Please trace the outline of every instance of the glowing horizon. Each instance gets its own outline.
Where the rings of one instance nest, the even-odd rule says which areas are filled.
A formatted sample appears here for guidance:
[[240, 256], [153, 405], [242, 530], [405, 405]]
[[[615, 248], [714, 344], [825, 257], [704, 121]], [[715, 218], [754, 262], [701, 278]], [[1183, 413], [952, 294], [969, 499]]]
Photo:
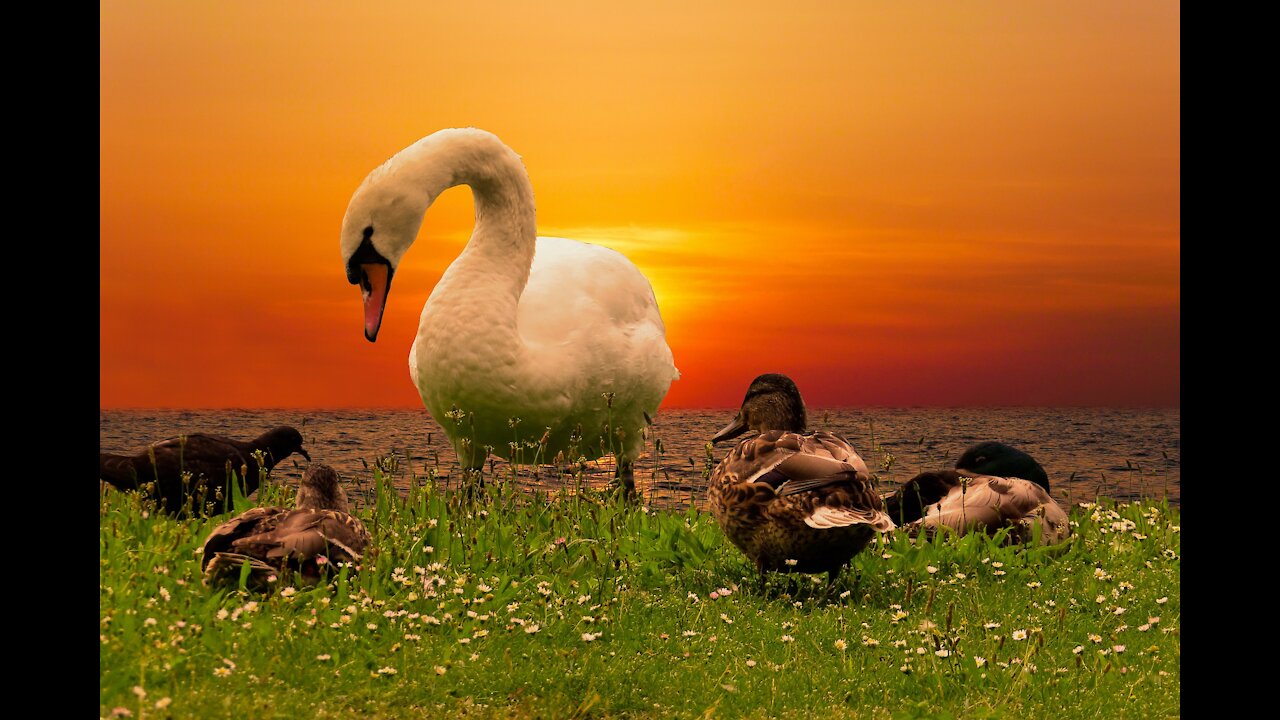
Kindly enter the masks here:
[[[744, 3], [732, 14], [671, 4], [609, 11], [586, 4], [571, 15], [504, 1], [474, 8], [395, 3], [362, 17], [325, 4], [302, 13], [244, 2], [188, 7], [155, 1], [113, 3], [101, 13], [100, 408], [286, 408], [421, 407], [406, 365], [422, 304], [471, 231], [470, 192], [458, 187], [439, 198], [397, 273], [377, 344], [363, 340], [359, 293], [344, 277], [337, 236], [349, 196], [367, 172], [413, 140], [444, 127], [473, 125], [493, 131], [525, 159], [538, 204], [538, 233], [598, 242], [628, 254], [654, 285], [681, 378], [674, 383], [663, 407], [736, 407], [751, 377], [769, 371], [791, 374], [810, 406], [1178, 406], [1180, 399], [1180, 81], [1179, 8], [1055, 2], [1026, 7], [985, 1], [952, 8], [917, 2], [863, 9], [800, 1], [783, 16], [764, 2]], [[477, 36], [491, 40], [483, 55], [468, 54]]]

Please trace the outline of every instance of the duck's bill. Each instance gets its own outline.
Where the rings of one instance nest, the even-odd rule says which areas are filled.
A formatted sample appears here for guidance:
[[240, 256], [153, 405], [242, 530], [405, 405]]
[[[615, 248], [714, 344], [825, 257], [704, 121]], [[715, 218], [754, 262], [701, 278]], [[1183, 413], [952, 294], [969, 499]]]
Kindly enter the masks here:
[[364, 330], [366, 339], [371, 342], [376, 341], [384, 312], [392, 276], [390, 265], [382, 263], [362, 263], [360, 267], [360, 285], [362, 292], [364, 308]]
[[310, 462], [311, 458], [308, 452], [304, 448], [299, 448], [298, 451], [306, 460]]
[[723, 428], [713, 437], [711, 442], [714, 444], [724, 440], [728, 440], [736, 437], [747, 431], [748, 427], [742, 420], [740, 415]]

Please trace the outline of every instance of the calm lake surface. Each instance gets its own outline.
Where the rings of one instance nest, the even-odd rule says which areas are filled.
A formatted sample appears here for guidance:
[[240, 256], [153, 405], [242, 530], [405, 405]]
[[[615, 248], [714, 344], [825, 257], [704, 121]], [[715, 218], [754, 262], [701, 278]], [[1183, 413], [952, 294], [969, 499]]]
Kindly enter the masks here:
[[[926, 470], [950, 468], [965, 448], [983, 440], [999, 440], [1029, 452], [1046, 468], [1055, 498], [1064, 503], [1088, 500], [1100, 494], [1120, 499], [1167, 496], [1172, 505], [1180, 502], [1180, 409], [921, 408], [809, 409], [810, 429], [824, 429], [847, 438], [881, 480], [881, 490]], [[248, 440], [277, 425], [291, 425], [301, 430], [311, 457], [336, 467], [357, 500], [369, 491], [374, 462], [390, 454], [400, 458], [394, 484], [403, 492], [433, 469], [443, 483], [457, 482], [461, 470], [441, 428], [424, 409], [339, 410], [100, 410], [100, 445], [103, 452], [138, 453], [151, 442], [186, 433], [210, 433]], [[676, 509], [704, 504], [706, 471], [727, 454], [731, 444], [717, 444], [709, 462], [704, 443], [733, 417], [737, 408], [661, 411], [655, 418], [648, 450], [636, 467], [636, 486], [650, 506]], [[521, 468], [515, 482], [528, 489], [559, 490], [566, 484], [554, 468]], [[306, 461], [295, 454], [274, 469], [275, 480], [297, 485]], [[605, 488], [613, 473], [613, 465], [608, 459], [590, 463], [585, 477], [592, 487]], [[492, 465], [499, 476], [511, 477], [510, 466], [498, 459]], [[654, 439], [662, 440], [662, 453], [655, 452]]]

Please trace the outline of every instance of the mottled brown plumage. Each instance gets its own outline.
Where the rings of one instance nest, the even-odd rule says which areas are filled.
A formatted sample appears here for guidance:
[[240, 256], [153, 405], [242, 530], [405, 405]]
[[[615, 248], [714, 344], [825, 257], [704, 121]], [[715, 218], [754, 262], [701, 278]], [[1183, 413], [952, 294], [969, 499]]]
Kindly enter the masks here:
[[[309, 460], [309, 453], [302, 447], [303, 437], [294, 427], [280, 426], [248, 442], [213, 435], [193, 434], [156, 442], [146, 450], [131, 456], [100, 453], [100, 478], [120, 490], [138, 490], [157, 500], [161, 509], [172, 514], [189, 513], [204, 516], [210, 503], [214, 512], [219, 512], [229, 500], [227, 486], [230, 471], [238, 477], [244, 472], [241, 488], [244, 495], [255, 492], [260, 482], [259, 465], [254, 453], [261, 450], [264, 457], [262, 468], [268, 471], [295, 451]], [[183, 473], [190, 473], [189, 479], [184, 479]]]
[[963, 471], [947, 470], [922, 474], [911, 481], [927, 489], [947, 488], [946, 492], [925, 507], [923, 517], [904, 526], [905, 530], [914, 536], [922, 533], [929, 535], [939, 532], [954, 532], [962, 535], [979, 529], [991, 535], [1003, 528], [1010, 528], [1008, 542], [1030, 543], [1038, 534], [1040, 545], [1056, 544], [1068, 538], [1071, 531], [1067, 515], [1041, 485], [1024, 479], [979, 475]]
[[370, 535], [362, 522], [347, 512], [347, 497], [338, 482], [337, 473], [327, 465], [313, 464], [304, 475], [297, 497], [295, 508], [265, 507], [254, 508], [222, 524], [213, 530], [204, 543], [202, 565], [207, 585], [238, 582], [241, 566], [246, 560], [251, 564], [247, 586], [262, 590], [282, 574], [297, 571], [306, 582], [316, 582], [334, 566], [358, 564], [370, 540]]
[[[716, 440], [730, 438], [749, 430], [759, 434], [736, 445], [712, 472], [708, 493], [709, 508], [729, 540], [756, 564], [763, 584], [765, 571], [827, 572], [831, 583], [850, 559], [870, 542], [877, 532], [887, 532], [894, 528], [870, 482], [866, 465], [845, 440], [823, 431], [804, 434], [803, 404], [793, 383], [786, 376], [771, 374], [758, 377], [749, 389], [737, 419], [716, 435]], [[783, 427], [760, 427], [766, 423]]]

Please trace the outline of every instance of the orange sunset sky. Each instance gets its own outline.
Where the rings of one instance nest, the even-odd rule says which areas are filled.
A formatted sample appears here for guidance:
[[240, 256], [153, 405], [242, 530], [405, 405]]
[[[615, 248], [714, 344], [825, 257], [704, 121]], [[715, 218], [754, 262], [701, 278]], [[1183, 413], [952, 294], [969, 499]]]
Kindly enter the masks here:
[[337, 236], [348, 200], [366, 173], [403, 147], [441, 127], [474, 126], [492, 131], [523, 156], [535, 189], [540, 233], [598, 242], [626, 253], [652, 281], [681, 378], [673, 384], [664, 407], [737, 406], [751, 377], [770, 370], [792, 375], [810, 405], [1051, 405], [1178, 406], [1180, 399], [1180, 10], [1177, 3], [1051, 2], [646, 2], [624, 7], [592, 2], [203, 2], [104, 0], [101, 6], [100, 204], [100, 407], [421, 407], [406, 364], [423, 303], [470, 233], [473, 209], [467, 188], [451, 189], [433, 207], [397, 274], [377, 344], [363, 339], [360, 291], [346, 282]]

